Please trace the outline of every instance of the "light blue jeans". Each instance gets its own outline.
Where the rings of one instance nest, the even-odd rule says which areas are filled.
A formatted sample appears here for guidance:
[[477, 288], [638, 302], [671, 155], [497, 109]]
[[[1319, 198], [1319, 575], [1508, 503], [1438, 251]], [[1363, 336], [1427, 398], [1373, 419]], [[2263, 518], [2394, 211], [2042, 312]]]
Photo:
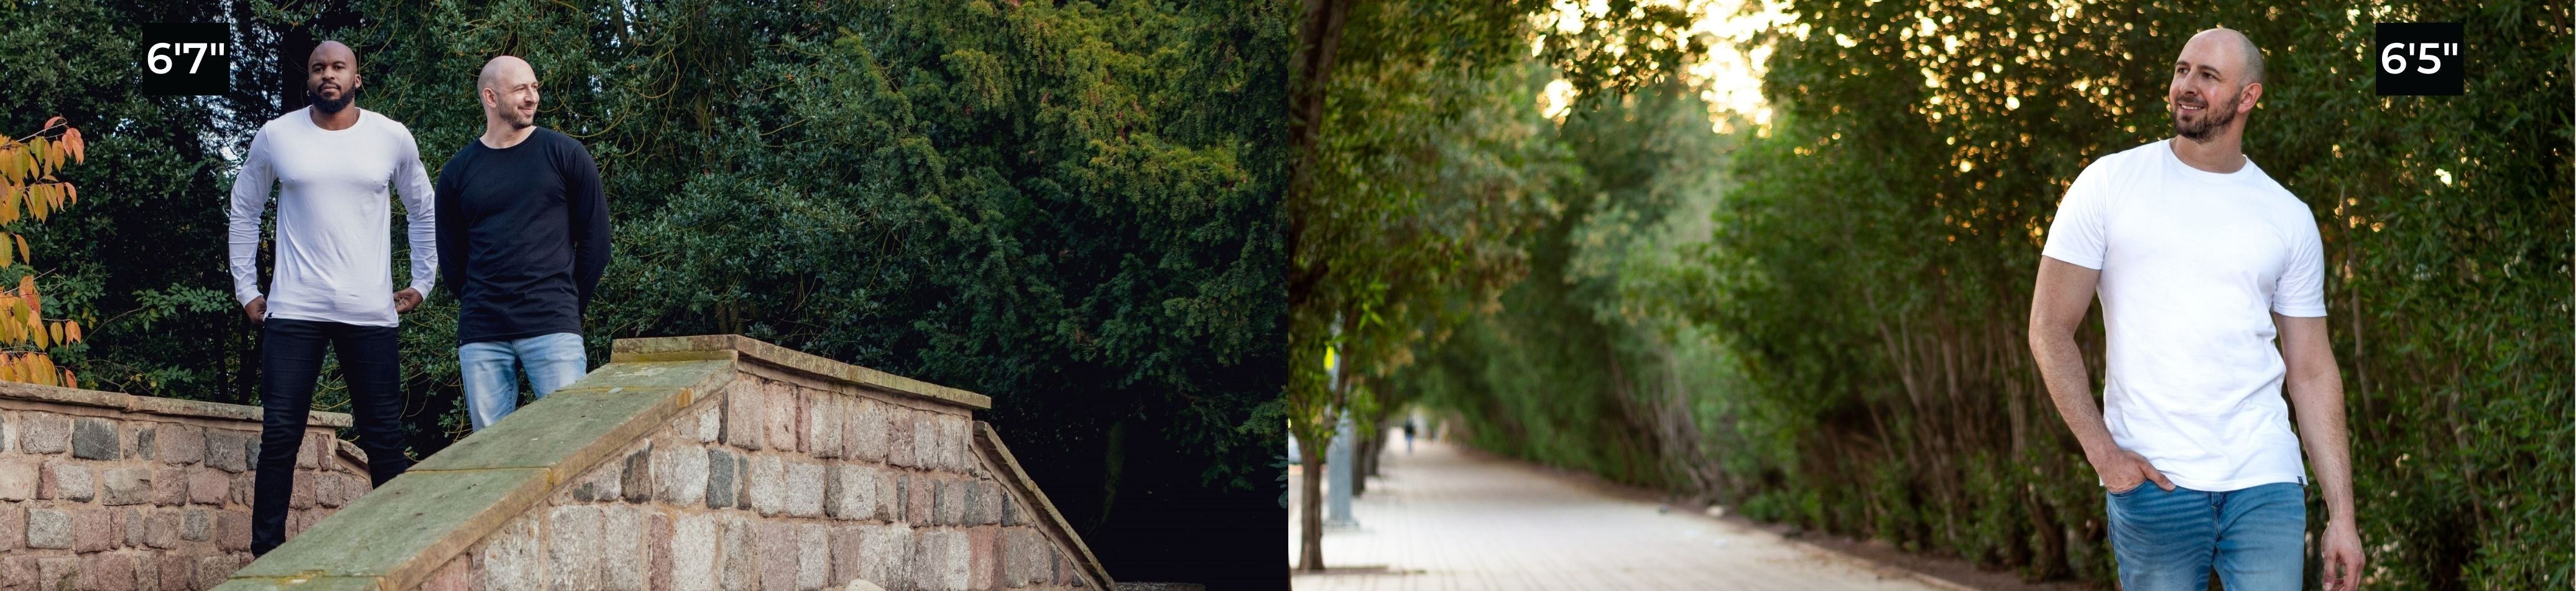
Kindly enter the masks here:
[[523, 366], [537, 399], [580, 379], [588, 373], [581, 335], [571, 333], [556, 333], [507, 341], [493, 341], [465, 344], [458, 349], [464, 392], [473, 429], [478, 431], [500, 420], [519, 406], [520, 395], [518, 370]]
[[2122, 590], [2129, 591], [2205, 591], [2213, 569], [2228, 591], [2293, 591], [2302, 585], [2306, 520], [2305, 488], [2295, 483], [2272, 483], [2235, 491], [2209, 492], [2178, 487], [2167, 492], [2149, 480], [2130, 490], [2108, 494], [2109, 536], [2118, 564]]

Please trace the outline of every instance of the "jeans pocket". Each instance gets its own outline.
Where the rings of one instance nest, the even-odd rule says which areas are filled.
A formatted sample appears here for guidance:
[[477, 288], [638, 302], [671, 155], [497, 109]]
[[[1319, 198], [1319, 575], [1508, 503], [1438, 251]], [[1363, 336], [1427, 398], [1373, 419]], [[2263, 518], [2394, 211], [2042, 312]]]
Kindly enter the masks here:
[[2109, 492], [2109, 496], [2117, 498], [2122, 498], [2130, 496], [2153, 485], [2151, 481], [2141, 480], [2130, 488], [2123, 490]]

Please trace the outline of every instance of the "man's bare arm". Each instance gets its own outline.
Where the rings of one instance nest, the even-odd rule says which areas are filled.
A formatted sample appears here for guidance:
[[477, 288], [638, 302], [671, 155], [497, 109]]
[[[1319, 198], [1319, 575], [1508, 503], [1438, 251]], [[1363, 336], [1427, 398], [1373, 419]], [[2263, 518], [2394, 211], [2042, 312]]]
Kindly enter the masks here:
[[2074, 333], [2093, 303], [2100, 271], [2043, 256], [2033, 295], [2028, 336], [2032, 354], [2057, 409], [2109, 491], [2126, 491], [2144, 480], [2151, 480], [2167, 491], [2172, 485], [2140, 455], [2118, 448], [2110, 434], [2090, 385], [2090, 378]]
[[2357, 581], [2362, 559], [2355, 518], [2355, 494], [2351, 479], [2345, 399], [2339, 368], [2331, 350], [2325, 317], [2291, 317], [2273, 314], [2286, 367], [2285, 392], [2292, 404], [2300, 437], [2330, 515], [2325, 536], [2319, 540], [2325, 564], [2324, 580], [2330, 588], [2343, 588]]

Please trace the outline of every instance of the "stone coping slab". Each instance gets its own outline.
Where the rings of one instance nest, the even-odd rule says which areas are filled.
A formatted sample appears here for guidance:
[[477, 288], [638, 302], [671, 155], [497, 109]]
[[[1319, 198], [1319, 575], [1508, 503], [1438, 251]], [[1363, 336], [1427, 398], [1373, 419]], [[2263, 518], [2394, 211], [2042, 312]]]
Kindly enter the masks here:
[[602, 462], [619, 448], [651, 433], [691, 403], [725, 388], [739, 371], [732, 359], [613, 363], [449, 447], [235, 573], [223, 591], [266, 589], [415, 588], [444, 563], [543, 500], [556, 486]]
[[1040, 528], [1076, 554], [1077, 565], [1091, 581], [1093, 589], [1118, 589], [1104, 567], [1053, 504], [1026, 473], [989, 423], [976, 420], [974, 436], [977, 449], [997, 477], [1019, 493], [1043, 519], [1038, 521]]
[[618, 339], [612, 345], [611, 363], [697, 359], [751, 359], [765, 364], [872, 389], [888, 391], [983, 410], [991, 409], [991, 398], [980, 393], [934, 384], [829, 359], [739, 335], [702, 335], [694, 336]]
[[[264, 420], [263, 407], [134, 395], [121, 393], [14, 382], [0, 382], [0, 400], [19, 400], [101, 408], [133, 413], [249, 422], [256, 426]], [[351, 414], [313, 410], [309, 415], [308, 426], [337, 428], [353, 425]]]

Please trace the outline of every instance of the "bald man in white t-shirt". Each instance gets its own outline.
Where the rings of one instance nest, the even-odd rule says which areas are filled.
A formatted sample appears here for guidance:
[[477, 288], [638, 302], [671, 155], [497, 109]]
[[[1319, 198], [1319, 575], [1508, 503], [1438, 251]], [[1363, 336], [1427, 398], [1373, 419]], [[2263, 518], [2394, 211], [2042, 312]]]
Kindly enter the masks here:
[[[2213, 29], [2194, 35], [2172, 65], [2168, 98], [2178, 136], [2097, 159], [2070, 185], [2048, 232], [2033, 298], [2029, 339], [2047, 388], [2106, 489], [2109, 534], [2126, 591], [2202, 591], [2213, 573], [2232, 591], [2298, 589], [2302, 584], [2306, 534], [2306, 486], [2311, 466], [2330, 515], [2319, 543], [2326, 589], [2355, 587], [2364, 559], [2355, 522], [2342, 385], [2326, 333], [2321, 239], [2310, 209], [2261, 170], [2241, 149], [2246, 118], [2263, 92], [2262, 52], [2238, 31]], [[2102, 402], [2097, 407], [2075, 333], [2097, 293], [2103, 305], [2108, 348]]]

